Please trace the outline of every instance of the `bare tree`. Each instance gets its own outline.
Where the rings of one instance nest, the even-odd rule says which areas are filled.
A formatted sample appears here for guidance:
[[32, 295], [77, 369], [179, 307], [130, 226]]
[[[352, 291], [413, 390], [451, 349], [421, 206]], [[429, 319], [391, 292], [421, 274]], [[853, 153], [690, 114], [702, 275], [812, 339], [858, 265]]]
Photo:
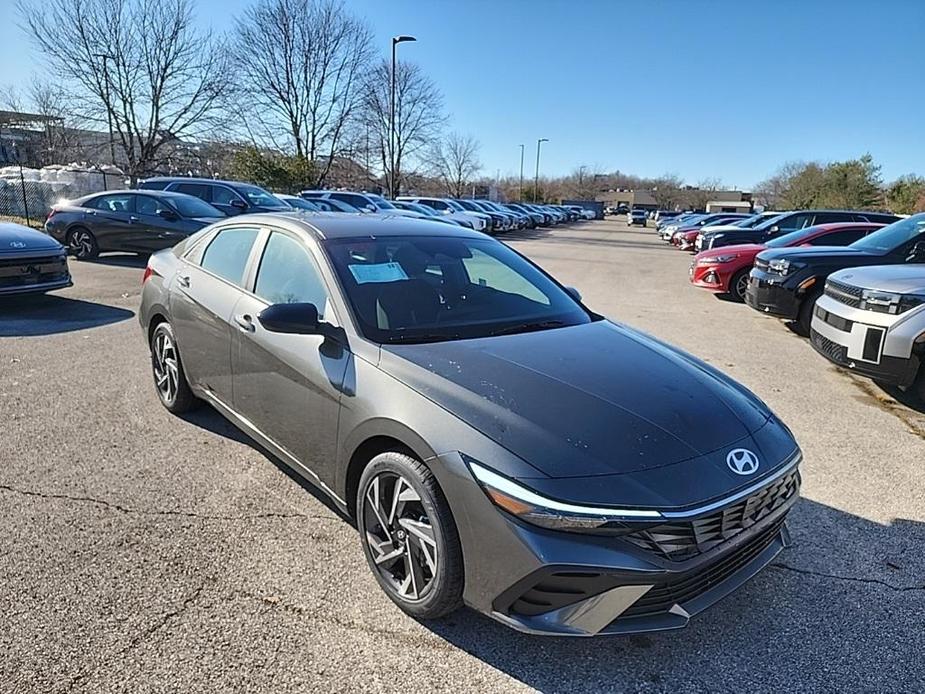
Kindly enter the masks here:
[[[396, 70], [395, 123], [395, 191], [400, 191], [404, 167], [413, 163], [427, 146], [432, 144], [445, 120], [442, 109], [442, 95], [436, 86], [415, 63], [399, 62]], [[372, 135], [388, 188], [393, 189], [389, 184], [391, 155], [390, 132], [390, 62], [383, 60], [371, 69], [365, 81], [363, 101], [364, 120]]]
[[683, 181], [679, 176], [672, 174], [665, 174], [651, 182], [651, 193], [657, 204], [660, 209], [672, 209], [681, 202], [681, 197], [680, 192], [683, 185]]
[[722, 184], [719, 178], [705, 178], [698, 182], [696, 186], [688, 191], [688, 196], [691, 206], [696, 210], [704, 210], [709, 202], [713, 199], [713, 193], [721, 188]]
[[112, 130], [111, 149], [118, 152], [117, 161], [133, 180], [156, 168], [163, 145], [185, 137], [201, 136], [213, 126], [229, 76], [224, 67], [224, 50], [208, 32], [198, 29], [192, 13], [192, 0], [19, 0], [19, 10], [24, 24], [58, 82], [61, 99], [72, 113], [98, 128]]
[[433, 175], [440, 179], [448, 195], [458, 198], [465, 196], [465, 192], [471, 182], [482, 168], [479, 158], [479, 142], [471, 136], [453, 132], [434, 144], [431, 154]]
[[243, 98], [235, 101], [243, 105], [241, 123], [247, 124], [251, 139], [257, 144], [288, 152], [307, 161], [315, 173], [315, 185], [321, 185], [344, 146], [349, 123], [354, 116], [361, 95], [360, 85], [372, 53], [372, 33], [366, 24], [348, 14], [339, 0], [260, 0], [245, 12], [236, 24], [232, 52], [236, 75], [240, 77]]

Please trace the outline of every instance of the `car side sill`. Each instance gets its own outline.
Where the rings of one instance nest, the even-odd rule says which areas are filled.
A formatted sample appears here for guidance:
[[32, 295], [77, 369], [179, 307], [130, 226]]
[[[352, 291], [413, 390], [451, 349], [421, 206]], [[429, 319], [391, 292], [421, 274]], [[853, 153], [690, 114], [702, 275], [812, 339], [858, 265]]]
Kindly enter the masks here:
[[249, 420], [225, 403], [210, 390], [202, 389], [197, 389], [198, 393], [228, 419], [232, 421], [236, 426], [280, 458], [290, 466], [294, 468], [314, 485], [335, 501], [344, 513], [349, 512], [346, 502], [321, 480], [318, 475], [265, 434]]

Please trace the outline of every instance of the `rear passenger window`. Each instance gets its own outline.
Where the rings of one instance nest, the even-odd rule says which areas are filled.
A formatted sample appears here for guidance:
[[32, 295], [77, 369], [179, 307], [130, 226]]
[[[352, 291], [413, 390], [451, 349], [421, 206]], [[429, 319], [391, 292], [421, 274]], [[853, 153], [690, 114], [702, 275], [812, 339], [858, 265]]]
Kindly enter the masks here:
[[835, 232], [817, 237], [809, 241], [809, 245], [816, 246], [845, 246], [865, 236], [870, 231], [867, 229], [852, 229]]
[[[845, 222], [849, 222], [857, 219], [857, 215], [842, 213], [820, 213], [815, 215], [813, 225]], [[863, 222], [867, 220], [859, 220]]]
[[327, 291], [316, 265], [309, 253], [299, 242], [284, 234], [273, 231], [266, 245], [259, 267], [254, 292], [257, 296], [271, 304], [284, 303], [313, 303], [318, 310], [319, 318], [323, 320], [327, 302]]
[[185, 183], [179, 183], [172, 190], [197, 197], [207, 202], [209, 202], [211, 198], [209, 191], [209, 186], [203, 184]]
[[210, 243], [203, 255], [201, 266], [214, 274], [238, 285], [243, 286], [244, 273], [251, 250], [258, 233], [258, 229], [240, 228], [222, 230]]

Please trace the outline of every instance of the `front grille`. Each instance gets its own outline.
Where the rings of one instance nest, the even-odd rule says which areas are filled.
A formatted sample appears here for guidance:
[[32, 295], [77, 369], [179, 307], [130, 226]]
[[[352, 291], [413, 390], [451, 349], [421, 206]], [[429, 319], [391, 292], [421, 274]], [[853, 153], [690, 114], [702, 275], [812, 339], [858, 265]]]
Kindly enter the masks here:
[[682, 604], [697, 597], [727, 579], [763, 552], [777, 537], [785, 521], [783, 516], [740, 548], [702, 571], [672, 579], [656, 584], [620, 616], [621, 620], [626, 618], [665, 613], [676, 604]]
[[4, 289], [43, 284], [67, 279], [68, 275], [66, 258], [62, 256], [44, 256], [40, 257], [32, 257], [0, 258], [0, 288]]
[[846, 332], [851, 332], [853, 324], [853, 322], [827, 311], [817, 304], [814, 310], [815, 315], [819, 317], [823, 321], [841, 331]]
[[798, 492], [800, 481], [799, 471], [795, 470], [778, 478], [752, 495], [720, 509], [692, 519], [661, 524], [625, 535], [624, 539], [659, 556], [675, 561], [683, 561], [706, 552], [753, 526], [782, 506]]
[[856, 308], [860, 308], [863, 289], [842, 283], [835, 280], [829, 279], [826, 283], [824, 290], [826, 295], [843, 304]]
[[836, 364], [847, 365], [848, 361], [847, 354], [847, 347], [839, 344], [827, 338], [815, 330], [811, 330], [811, 340], [814, 346], [825, 356]]

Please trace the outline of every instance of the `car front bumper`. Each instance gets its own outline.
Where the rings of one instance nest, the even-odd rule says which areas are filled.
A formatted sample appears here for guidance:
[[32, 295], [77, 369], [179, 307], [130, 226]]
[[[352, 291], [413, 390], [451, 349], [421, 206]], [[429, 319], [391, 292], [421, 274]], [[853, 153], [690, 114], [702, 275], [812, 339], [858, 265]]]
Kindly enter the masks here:
[[691, 283], [695, 286], [715, 292], [719, 292], [723, 293], [728, 292], [730, 273], [719, 265], [697, 265], [695, 260], [690, 267], [689, 274]]
[[777, 317], [795, 320], [799, 314], [801, 300], [796, 291], [788, 287], [780, 276], [773, 276], [760, 270], [753, 269], [750, 274], [745, 296], [746, 303], [754, 309]]
[[914, 311], [904, 315], [892, 315], [853, 308], [824, 295], [817, 300], [812, 321], [811, 342], [816, 351], [833, 363], [870, 378], [907, 389], [915, 380], [921, 364], [921, 354], [915, 350], [915, 340], [922, 335], [921, 311]]
[[[706, 550], [678, 561], [640, 544], [638, 531], [629, 536], [610, 536], [554, 531], [527, 524], [498, 510], [474, 480], [462, 483], [470, 473], [458, 453], [443, 455], [438, 477], [451, 505], [462, 542], [466, 568], [464, 600], [471, 607], [519, 631], [541, 635], [587, 636], [632, 633], [681, 628], [692, 618], [738, 588], [768, 564], [791, 541], [784, 520], [799, 494], [799, 454], [770, 478], [761, 482], [761, 493], [778, 499], [780, 503], [751, 525]], [[686, 519], [693, 530], [695, 520], [702, 523], [739, 507], [732, 503]], [[744, 509], [756, 494], [735, 501]], [[653, 531], [652, 537], [660, 537], [661, 530]]]

